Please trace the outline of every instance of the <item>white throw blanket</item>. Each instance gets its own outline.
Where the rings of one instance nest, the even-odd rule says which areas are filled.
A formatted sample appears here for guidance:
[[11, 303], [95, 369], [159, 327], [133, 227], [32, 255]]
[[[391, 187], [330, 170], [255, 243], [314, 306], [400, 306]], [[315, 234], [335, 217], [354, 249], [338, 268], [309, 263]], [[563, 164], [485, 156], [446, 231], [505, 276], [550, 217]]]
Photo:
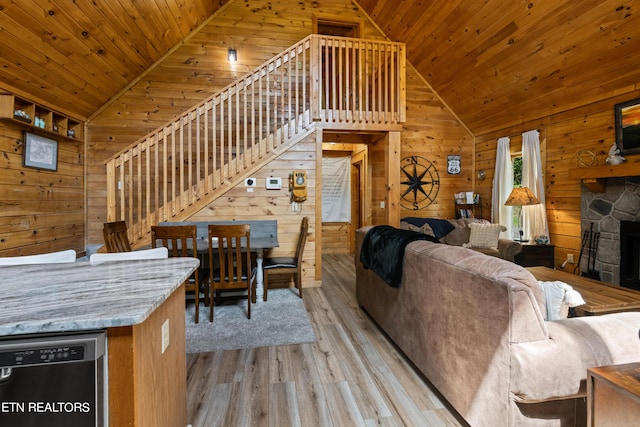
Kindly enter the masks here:
[[575, 307], [586, 303], [578, 291], [574, 290], [571, 286], [566, 283], [559, 281], [538, 281], [544, 292], [546, 307], [546, 313], [545, 320], [555, 320], [567, 318], [569, 307]]

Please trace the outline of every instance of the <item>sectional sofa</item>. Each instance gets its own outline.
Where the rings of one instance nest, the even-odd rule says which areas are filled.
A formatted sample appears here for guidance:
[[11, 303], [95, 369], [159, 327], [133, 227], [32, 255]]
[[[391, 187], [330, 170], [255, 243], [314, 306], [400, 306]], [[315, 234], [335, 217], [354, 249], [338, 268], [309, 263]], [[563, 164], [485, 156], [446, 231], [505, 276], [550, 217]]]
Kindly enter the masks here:
[[365, 268], [360, 258], [366, 234], [372, 227], [365, 227], [357, 230], [356, 275], [357, 302], [427, 378], [453, 408], [472, 426], [578, 426], [586, 424], [586, 384], [587, 368], [640, 361], [640, 313], [631, 312], [595, 317], [569, 318], [553, 321], [545, 320], [546, 306], [541, 286], [526, 269], [511, 262], [466, 248], [421, 240], [410, 243], [404, 248], [402, 279], [399, 287], [388, 286], [373, 270]]

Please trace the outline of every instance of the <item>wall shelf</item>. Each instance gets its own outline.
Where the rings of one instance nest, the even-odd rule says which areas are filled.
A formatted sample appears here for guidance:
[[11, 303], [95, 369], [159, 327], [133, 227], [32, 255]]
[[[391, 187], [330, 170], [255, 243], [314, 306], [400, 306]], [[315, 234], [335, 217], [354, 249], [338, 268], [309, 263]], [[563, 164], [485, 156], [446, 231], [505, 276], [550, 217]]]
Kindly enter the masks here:
[[478, 196], [478, 201], [475, 203], [455, 203], [455, 219], [466, 218], [482, 218], [482, 205]]
[[573, 169], [569, 171], [569, 178], [576, 179], [581, 179], [584, 185], [593, 192], [604, 192], [606, 188], [606, 179], [617, 177], [640, 176], [640, 162], [634, 162], [632, 163], [623, 163], [619, 165], [607, 165]]
[[24, 98], [19, 97], [9, 93], [2, 93], [0, 96], [0, 121], [14, 124], [34, 133], [39, 133], [45, 136], [76, 141], [83, 141], [84, 123], [54, 111]]

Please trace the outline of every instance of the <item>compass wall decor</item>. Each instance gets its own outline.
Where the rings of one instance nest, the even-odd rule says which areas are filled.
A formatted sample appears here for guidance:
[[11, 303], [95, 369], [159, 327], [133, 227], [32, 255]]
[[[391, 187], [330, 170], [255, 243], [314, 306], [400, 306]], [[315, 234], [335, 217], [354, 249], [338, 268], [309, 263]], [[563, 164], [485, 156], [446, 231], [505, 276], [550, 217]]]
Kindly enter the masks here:
[[435, 199], [438, 193], [440, 184], [439, 175], [435, 167], [430, 161], [423, 157], [417, 156], [409, 156], [401, 159], [401, 206], [406, 209], [418, 210], [423, 209], [430, 205]]

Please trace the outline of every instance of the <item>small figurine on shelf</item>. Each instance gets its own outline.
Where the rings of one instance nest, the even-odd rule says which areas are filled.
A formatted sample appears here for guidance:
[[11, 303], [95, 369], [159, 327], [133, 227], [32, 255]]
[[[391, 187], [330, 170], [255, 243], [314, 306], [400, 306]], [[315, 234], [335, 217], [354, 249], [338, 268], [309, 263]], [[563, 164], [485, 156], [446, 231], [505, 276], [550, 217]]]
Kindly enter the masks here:
[[549, 237], [546, 235], [536, 235], [534, 238], [535, 242], [538, 244], [549, 244]]
[[14, 118], [29, 123], [31, 123], [31, 118], [24, 110], [18, 109], [14, 111]]
[[622, 163], [627, 160], [624, 157], [620, 155], [620, 151], [617, 146], [616, 142], [614, 142], [611, 147], [609, 151], [609, 155], [606, 159], [606, 163], [613, 165], [617, 165]]
[[75, 138], [76, 134], [75, 135], [75, 130], [73, 129], [68, 129], [67, 134], [67, 136], [71, 138]]

